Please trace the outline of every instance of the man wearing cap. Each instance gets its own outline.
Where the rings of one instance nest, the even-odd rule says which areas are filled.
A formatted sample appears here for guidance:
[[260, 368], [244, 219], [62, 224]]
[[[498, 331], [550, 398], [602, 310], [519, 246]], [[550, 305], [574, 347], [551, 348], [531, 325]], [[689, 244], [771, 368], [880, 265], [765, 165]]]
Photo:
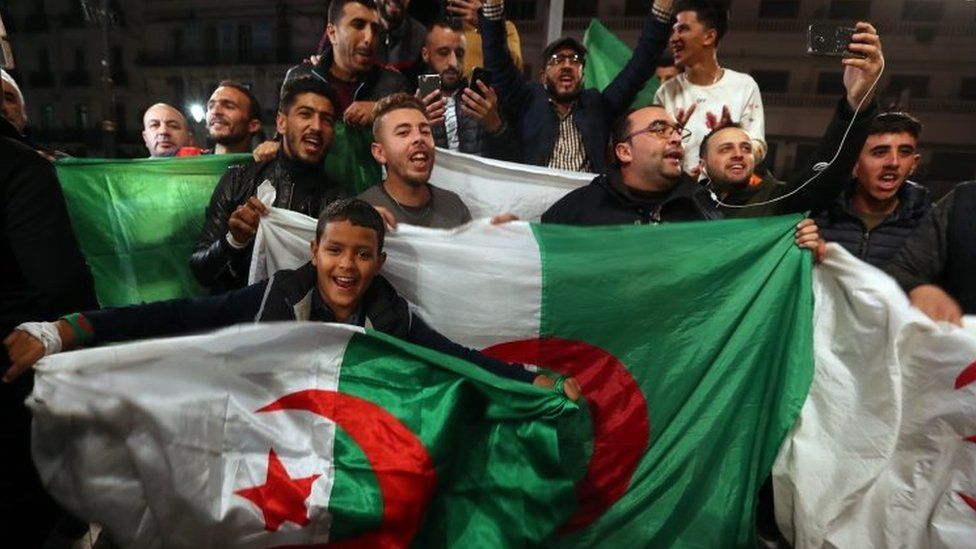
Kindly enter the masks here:
[[549, 44], [544, 51], [545, 84], [530, 83], [516, 68], [508, 52], [504, 19], [504, 0], [487, 0], [482, 7], [479, 21], [483, 42], [485, 68], [489, 71], [510, 124], [519, 130], [524, 148], [522, 162], [575, 171], [603, 172], [606, 168], [605, 151], [612, 122], [626, 111], [646, 82], [654, 73], [658, 58], [665, 47], [668, 39], [672, 0], [656, 0], [642, 30], [632, 57], [616, 77], [602, 92], [596, 89], [584, 89], [582, 85], [586, 48], [575, 38], [562, 37]]

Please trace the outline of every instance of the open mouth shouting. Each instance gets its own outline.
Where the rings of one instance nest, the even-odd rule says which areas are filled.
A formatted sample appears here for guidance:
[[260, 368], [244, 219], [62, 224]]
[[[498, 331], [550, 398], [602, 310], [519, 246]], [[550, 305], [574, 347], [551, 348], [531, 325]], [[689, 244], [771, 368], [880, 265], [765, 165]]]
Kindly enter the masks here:
[[429, 150], [419, 150], [409, 155], [409, 165], [414, 170], [426, 173], [429, 172], [432, 167], [433, 157]]
[[882, 173], [879, 178], [879, 186], [884, 190], [892, 190], [898, 187], [901, 180], [898, 173], [894, 171], [887, 171]]
[[301, 143], [302, 151], [308, 156], [316, 157], [320, 156], [324, 148], [324, 140], [320, 133], [307, 133], [301, 137]]

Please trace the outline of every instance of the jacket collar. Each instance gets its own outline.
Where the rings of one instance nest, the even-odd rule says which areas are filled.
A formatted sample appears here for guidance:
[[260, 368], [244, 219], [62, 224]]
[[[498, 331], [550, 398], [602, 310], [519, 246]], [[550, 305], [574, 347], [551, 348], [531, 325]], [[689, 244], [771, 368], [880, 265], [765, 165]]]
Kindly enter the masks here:
[[[904, 184], [899, 190], [897, 194], [899, 200], [895, 210], [886, 218], [895, 221], [920, 216], [931, 202], [928, 189], [907, 179]], [[852, 199], [857, 183], [856, 179], [852, 179], [844, 190], [833, 203], [831, 210], [834, 215], [844, 215], [859, 218], [853, 207]]]

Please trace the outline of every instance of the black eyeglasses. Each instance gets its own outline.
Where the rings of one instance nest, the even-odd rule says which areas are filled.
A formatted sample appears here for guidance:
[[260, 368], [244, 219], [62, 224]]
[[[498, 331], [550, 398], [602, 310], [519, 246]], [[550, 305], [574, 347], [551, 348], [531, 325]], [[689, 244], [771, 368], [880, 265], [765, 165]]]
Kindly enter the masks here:
[[633, 132], [627, 135], [621, 142], [628, 141], [639, 134], [646, 133], [652, 134], [662, 139], [667, 139], [673, 133], [677, 134], [682, 141], [687, 141], [691, 136], [691, 131], [677, 124], [662, 120], [658, 120], [653, 122], [645, 128]]
[[547, 61], [547, 66], [553, 66], [560, 65], [567, 61], [573, 66], [581, 66], [584, 60], [583, 56], [576, 54], [567, 55], [565, 54], [552, 54]]

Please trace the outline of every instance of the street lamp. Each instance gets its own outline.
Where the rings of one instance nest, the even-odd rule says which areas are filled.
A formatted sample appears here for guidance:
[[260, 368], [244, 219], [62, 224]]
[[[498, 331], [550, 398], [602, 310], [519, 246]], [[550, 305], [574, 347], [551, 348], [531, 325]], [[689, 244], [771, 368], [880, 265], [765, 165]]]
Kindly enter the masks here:
[[189, 111], [192, 117], [197, 124], [201, 123], [205, 116], [205, 110], [202, 104], [198, 103], [194, 103], [189, 106]]

